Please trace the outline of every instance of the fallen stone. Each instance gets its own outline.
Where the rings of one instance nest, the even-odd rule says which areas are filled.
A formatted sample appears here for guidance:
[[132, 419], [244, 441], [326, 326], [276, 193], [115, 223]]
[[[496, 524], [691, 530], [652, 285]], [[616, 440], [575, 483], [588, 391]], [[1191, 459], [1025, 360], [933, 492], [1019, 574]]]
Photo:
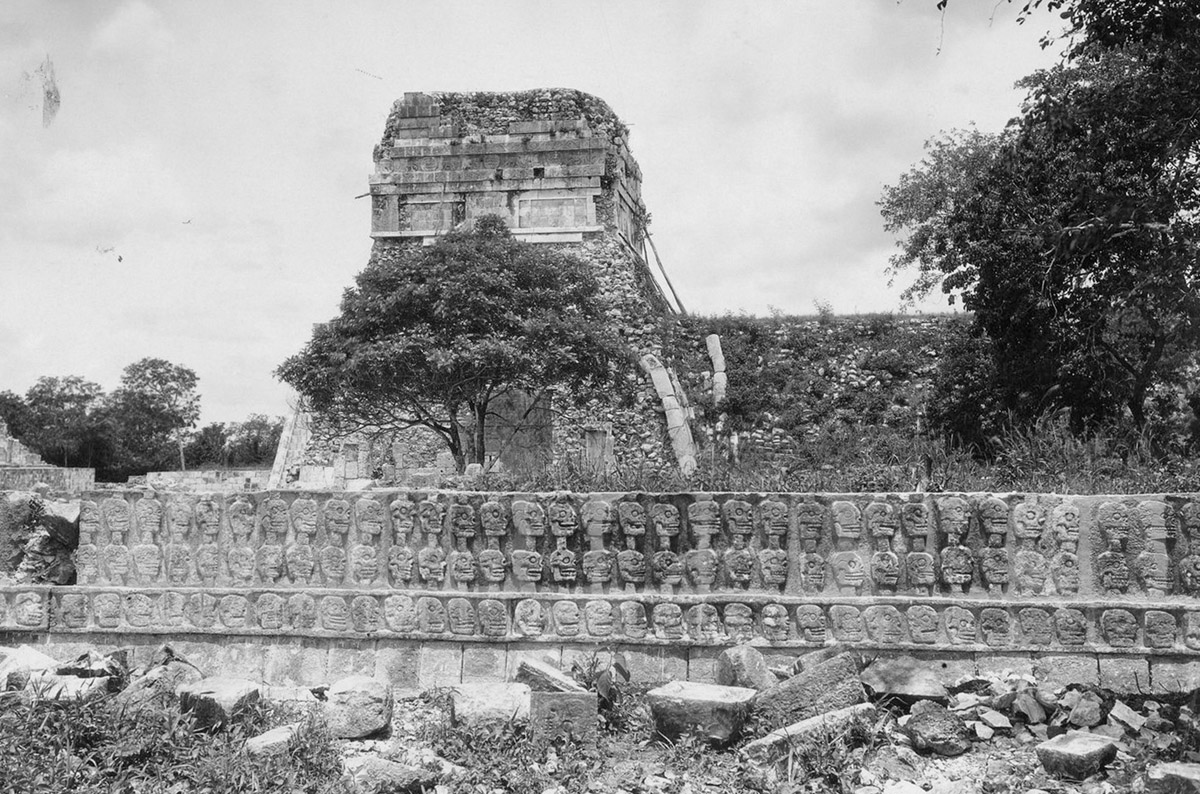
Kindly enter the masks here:
[[252, 756], [271, 756], [285, 753], [299, 726], [297, 722], [272, 729], [246, 740], [245, 746], [248, 753]]
[[978, 714], [978, 719], [993, 729], [1010, 729], [1013, 727], [1009, 718], [999, 712], [989, 708], [982, 708]]
[[776, 730], [744, 746], [740, 752], [745, 758], [762, 765], [774, 764], [785, 758], [792, 746], [820, 741], [832, 732], [840, 732], [855, 721], [872, 722], [877, 716], [876, 706], [869, 703], [861, 703], [815, 716]]
[[394, 699], [392, 689], [389, 683], [366, 676], [356, 675], [341, 679], [328, 688], [324, 705], [325, 718], [331, 734], [336, 738], [357, 739], [383, 731], [389, 726], [392, 718]]
[[733, 687], [681, 681], [675, 681], [648, 692], [646, 696], [658, 732], [669, 739], [691, 734], [698, 734], [714, 742], [722, 743], [736, 737], [740, 732], [750, 710], [751, 704], [758, 692], [747, 687]]
[[173, 701], [180, 686], [187, 684], [195, 684], [204, 678], [201, 671], [189, 663], [180, 659], [173, 659], [149, 668], [140, 674], [135, 674], [126, 688], [114, 697], [114, 701], [122, 707], [127, 714], [134, 715], [141, 709], [162, 707]]
[[1035, 748], [1037, 756], [1046, 772], [1056, 777], [1074, 780], [1082, 780], [1096, 773], [1115, 758], [1118, 749], [1111, 739], [1078, 731], [1071, 731], [1041, 743]]
[[1143, 717], [1122, 701], [1117, 700], [1110, 710], [1109, 715], [1110, 719], [1117, 721], [1136, 732], [1141, 731], [1146, 724], [1147, 718]]
[[36, 699], [54, 701], [88, 701], [104, 697], [109, 693], [109, 677], [83, 677], [68, 675], [61, 675], [48, 671], [35, 671], [30, 676], [25, 688], [26, 693]]
[[1148, 768], [1146, 774], [1146, 794], [1200, 794], [1200, 764], [1179, 762], [1157, 763]]
[[804, 654], [796, 659], [792, 666], [793, 675], [808, 670], [846, 653], [852, 653], [848, 647], [840, 643], [817, 649]]
[[912, 740], [914, 748], [920, 751], [927, 751], [946, 756], [960, 755], [970, 749], [970, 734], [963, 720], [936, 702], [927, 700], [915, 703], [910, 710], [910, 719], [903, 725], [903, 730]]
[[1118, 746], [1118, 750], [1123, 749], [1123, 742], [1126, 732], [1126, 728], [1118, 723], [1111, 723], [1094, 727], [1089, 731], [1093, 734], [1112, 739]]
[[598, 714], [598, 698], [595, 692], [545, 692], [533, 691], [530, 700], [530, 725], [533, 742], [538, 745], [544, 745], [560, 739], [575, 741], [582, 745], [592, 747], [596, 745]]
[[365, 754], [346, 759], [343, 764], [350, 782], [354, 789], [362, 794], [379, 794], [396, 791], [420, 791], [435, 784], [441, 776], [440, 771], [419, 767], [414, 767], [381, 758], [375, 755]]
[[926, 794], [925, 789], [911, 781], [902, 780], [900, 781], [885, 781], [882, 790], [882, 794]]
[[866, 701], [866, 695], [859, 677], [859, 669], [856, 659], [850, 654], [844, 652], [805, 669], [791, 678], [759, 693], [753, 704], [755, 712], [760, 715], [764, 725], [772, 729], [786, 726], [821, 713], [832, 711]]
[[995, 729], [984, 723], [979, 721], [972, 721], [970, 726], [974, 731], [977, 738], [984, 741], [989, 740], [995, 735]]
[[123, 649], [106, 654], [101, 654], [94, 650], [90, 650], [68, 662], [60, 664], [56, 667], [55, 672], [60, 675], [68, 675], [80, 677], [107, 677], [122, 680], [128, 677], [128, 652]]
[[452, 688], [451, 716], [455, 724], [470, 724], [493, 721], [528, 723], [531, 706], [531, 691], [528, 685], [521, 683], [482, 684], [461, 684]]
[[1041, 699], [1041, 693], [1036, 697], [1026, 692], [1019, 692], [1014, 699], [1013, 706], [1014, 715], [1018, 713], [1024, 715], [1027, 721], [1034, 724], [1045, 722], [1047, 715]]
[[514, 678], [516, 682], [528, 685], [531, 691], [538, 692], [587, 692], [586, 688], [554, 666], [535, 660], [526, 659], [521, 662]]
[[43, 653], [27, 645], [21, 645], [14, 649], [0, 649], [0, 690], [23, 690], [28, 682], [32, 672], [53, 670], [59, 665], [57, 661]]
[[260, 699], [260, 688], [258, 684], [244, 679], [219, 677], [209, 677], [193, 683], [182, 684], [177, 689], [181, 713], [193, 714], [198, 728], [220, 727], [238, 718], [250, 706]]
[[743, 687], [759, 690], [765, 690], [777, 684], [778, 680], [768, 667], [762, 653], [750, 645], [742, 644], [723, 650], [717, 659], [715, 674], [715, 683], [719, 685]]
[[893, 658], [877, 658], [865, 667], [860, 676], [863, 683], [877, 693], [897, 696], [941, 700], [948, 699], [948, 691], [933, 668], [928, 663], [909, 657], [895, 657]]
[[1082, 694], [1077, 702], [1071, 710], [1068, 719], [1071, 724], [1080, 727], [1091, 727], [1099, 724], [1102, 720], [1101, 710], [1103, 705], [1098, 693], [1088, 691]]

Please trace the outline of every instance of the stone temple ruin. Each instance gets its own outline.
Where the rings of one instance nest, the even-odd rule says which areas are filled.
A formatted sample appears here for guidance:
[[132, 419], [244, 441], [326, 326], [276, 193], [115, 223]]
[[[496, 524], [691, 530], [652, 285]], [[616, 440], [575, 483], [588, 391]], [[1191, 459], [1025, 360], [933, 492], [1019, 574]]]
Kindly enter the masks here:
[[711, 680], [715, 655], [725, 646], [751, 642], [770, 658], [832, 643], [949, 662], [1009, 667], [1064, 666], [1095, 682], [1119, 676], [1165, 692], [1191, 678], [1200, 661], [1200, 499], [1193, 497], [1067, 497], [1033, 494], [510, 494], [447, 492], [164, 494], [145, 492], [89, 492], [81, 503], [76, 585], [0, 587], [0, 627], [6, 635], [41, 636], [51, 645], [140, 645], [169, 638], [175, 647], [278, 684], [313, 684], [333, 670], [354, 669], [409, 686], [504, 678], [524, 657], [561, 658], [618, 645], [627, 651], [639, 678]]
[[[572, 454], [598, 467], [633, 454], [650, 463], [672, 462], [662, 417], [664, 396], [677, 403], [678, 381], [660, 362], [665, 360], [661, 333], [675, 311], [648, 266], [645, 232], [648, 214], [641, 198], [641, 172], [628, 147], [628, 129], [602, 99], [575, 90], [549, 89], [510, 93], [409, 93], [393, 105], [374, 155], [375, 172], [370, 176], [372, 260], [387, 259], [405, 246], [432, 242], [438, 234], [491, 213], [506, 218], [515, 237], [533, 243], [563, 247], [592, 265], [605, 293], [614, 301], [615, 319], [627, 341], [653, 375], [585, 411], [569, 409], [556, 421], [546, 405], [518, 423], [529, 403], [516, 395], [488, 428], [487, 450], [504, 450], [501, 461], [510, 468], [531, 469]], [[332, 446], [314, 443], [310, 419], [300, 416], [288, 421], [270, 487], [341, 487], [356, 478], [369, 477], [374, 467], [365, 441], [349, 438]], [[382, 457], [401, 470], [433, 467], [440, 444], [418, 429], [405, 433]]]
[[[901, 651], [943, 670], [1066, 669], [1079, 682], [1137, 681], [1145, 691], [1178, 691], [1200, 672], [1200, 495], [1076, 496], [1029, 494], [492, 493], [389, 487], [344, 490], [339, 483], [368, 477], [369, 457], [354, 440], [335, 452], [340, 471], [314, 454], [305, 416], [289, 422], [268, 490], [224, 493], [180, 490], [87, 490], [80, 501], [75, 585], [54, 586], [17, 582], [0, 586], [0, 633], [5, 643], [39, 641], [62, 659], [82, 647], [153, 647], [166, 638], [183, 654], [270, 684], [314, 685], [346, 672], [367, 673], [404, 687], [506, 679], [525, 658], [568, 660], [610, 647], [626, 651], [637, 680], [711, 680], [722, 648], [748, 642], [784, 663], [799, 651], [837, 643], [882, 653]], [[657, 324], [671, 313], [646, 264], [639, 172], [626, 146], [626, 130], [603, 102], [578, 92], [539, 91], [514, 94], [408, 94], [390, 113], [371, 182], [373, 257], [383, 257], [487, 211], [507, 216], [516, 235], [545, 244], [570, 246], [593, 264], [618, 303], [630, 343], [655, 364], [662, 353]], [[630, 404], [599, 405], [529, 433], [556, 455], [582, 448], [587, 428], [602, 428], [609, 438], [595, 446], [617, 457], [633, 447], [662, 457], [684, 407], [670, 371], [650, 365]]]

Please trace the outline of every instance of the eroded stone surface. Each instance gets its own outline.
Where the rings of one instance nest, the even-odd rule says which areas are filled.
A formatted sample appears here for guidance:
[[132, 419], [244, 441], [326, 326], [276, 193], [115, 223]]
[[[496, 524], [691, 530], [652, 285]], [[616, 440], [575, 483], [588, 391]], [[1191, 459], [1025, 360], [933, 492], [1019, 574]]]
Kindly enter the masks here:
[[297, 722], [272, 729], [247, 740], [245, 745], [248, 753], [253, 756], [268, 756], [286, 753], [289, 743], [295, 735], [299, 726]]
[[515, 679], [519, 683], [527, 684], [532, 691], [555, 692], [572, 692], [579, 693], [586, 692], [586, 689], [556, 667], [534, 659], [525, 659], [520, 662]]
[[521, 723], [529, 721], [531, 705], [531, 688], [524, 683], [489, 683], [485, 684], [462, 684], [452, 688], [452, 718], [456, 723], [467, 724], [490, 721], [515, 722]]
[[176, 691], [179, 697], [180, 712], [192, 714], [198, 727], [205, 728], [219, 726], [238, 718], [246, 708], [260, 699], [260, 684], [245, 679], [218, 677], [211, 677], [192, 683], [181, 684]]
[[1039, 760], [1048, 773], [1056, 777], [1074, 780], [1082, 780], [1096, 773], [1116, 757], [1117, 748], [1113, 741], [1106, 737], [1075, 731], [1071, 731], [1037, 745], [1036, 752]]
[[741, 751], [744, 757], [761, 765], [775, 763], [786, 756], [790, 747], [797, 744], [823, 741], [828, 733], [842, 730], [856, 720], [873, 720], [877, 714], [874, 704], [861, 703], [814, 716], [775, 730], [745, 746]]
[[1146, 794], [1200, 794], [1200, 764], [1180, 762], [1157, 763], [1148, 768], [1146, 774]]
[[545, 744], [560, 739], [566, 739], [577, 742], [585, 746], [595, 746], [598, 720], [598, 702], [596, 692], [558, 692], [532, 691], [530, 703], [530, 727], [534, 743]]
[[851, 654], [843, 652], [832, 658], [814, 665], [758, 694], [754, 702], [754, 708], [766, 725], [774, 729], [794, 723], [815, 715], [863, 702], [867, 698], [859, 677], [858, 663]]
[[917, 702], [910, 710], [910, 717], [903, 727], [904, 732], [912, 739], [914, 748], [947, 756], [960, 755], [970, 749], [970, 734], [967, 727], [961, 718], [936, 702], [927, 700]]
[[394, 700], [391, 686], [386, 682], [363, 675], [355, 675], [340, 680], [331, 685], [326, 694], [325, 713], [330, 732], [335, 737], [352, 739], [366, 737], [386, 730], [391, 722]]
[[749, 713], [751, 703], [757, 693], [755, 689], [676, 681], [648, 692], [646, 697], [654, 718], [656, 730], [668, 738], [673, 738], [694, 733], [715, 742], [726, 742], [738, 735]]
[[770, 671], [762, 654], [758, 649], [745, 645], [740, 645], [722, 651], [717, 658], [715, 673], [715, 683], [726, 686], [746, 687], [758, 690], [764, 690], [776, 685], [777, 680], [774, 674]]

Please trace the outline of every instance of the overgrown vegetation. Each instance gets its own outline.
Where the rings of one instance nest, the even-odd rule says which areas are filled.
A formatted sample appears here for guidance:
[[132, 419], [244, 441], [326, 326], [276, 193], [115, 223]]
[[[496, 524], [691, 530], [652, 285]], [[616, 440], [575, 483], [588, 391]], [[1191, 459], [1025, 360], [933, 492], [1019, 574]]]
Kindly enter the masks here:
[[307, 794], [350, 794], [341, 777], [341, 759], [320, 721], [305, 717], [286, 753], [268, 758], [251, 758], [244, 749], [244, 742], [277, 722], [267, 705], [250, 710], [241, 721], [217, 733], [197, 729], [191, 718], [171, 709], [142, 711], [127, 716], [109, 701], [73, 702], [29, 701], [9, 692], [0, 698], [0, 792], [78, 792], [82, 794], [180, 794], [199, 791], [208, 794], [250, 794], [256, 792], [303, 792]]

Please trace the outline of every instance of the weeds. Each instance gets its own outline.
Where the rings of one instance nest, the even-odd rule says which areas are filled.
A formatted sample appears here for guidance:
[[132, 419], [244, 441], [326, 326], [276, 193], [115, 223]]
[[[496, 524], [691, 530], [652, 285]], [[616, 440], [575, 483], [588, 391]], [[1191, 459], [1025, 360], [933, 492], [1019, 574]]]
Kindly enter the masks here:
[[443, 719], [427, 721], [422, 727], [419, 739], [429, 744], [437, 755], [464, 768], [463, 776], [456, 780], [459, 791], [487, 791], [500, 790], [514, 794], [538, 794], [558, 786], [570, 794], [586, 791], [593, 770], [599, 762], [596, 754], [573, 741], [559, 740], [548, 746], [540, 746], [532, 740], [525, 726], [512, 720], [473, 723], [469, 726], [453, 724], [450, 719], [450, 690], [434, 690], [421, 697], [442, 711]]
[[273, 717], [268, 706], [253, 708], [240, 721], [217, 733], [197, 729], [191, 719], [176, 712], [143, 711], [127, 716], [106, 701], [58, 702], [9, 698], [0, 710], [0, 792], [80, 792], [84, 794], [176, 794], [195, 791], [210, 794], [246, 794], [283, 791], [310, 794], [343, 794], [349, 791], [341, 779], [341, 761], [323, 725], [311, 718], [304, 720], [286, 754], [270, 758], [251, 758], [244, 749], [245, 739], [269, 728]]

